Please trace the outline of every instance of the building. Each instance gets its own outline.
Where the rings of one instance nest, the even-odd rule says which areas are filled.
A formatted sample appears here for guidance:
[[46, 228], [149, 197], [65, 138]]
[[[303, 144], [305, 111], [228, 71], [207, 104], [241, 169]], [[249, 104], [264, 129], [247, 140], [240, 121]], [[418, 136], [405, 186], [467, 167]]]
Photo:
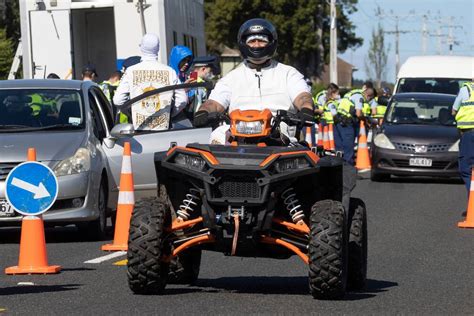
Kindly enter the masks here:
[[[337, 59], [338, 81], [337, 83], [339, 87], [344, 88], [352, 88], [353, 72], [358, 70], [356, 67], [349, 63], [338, 57]], [[323, 68], [323, 72], [322, 73], [320, 82], [326, 86], [330, 83], [329, 74], [329, 65], [325, 64]]]

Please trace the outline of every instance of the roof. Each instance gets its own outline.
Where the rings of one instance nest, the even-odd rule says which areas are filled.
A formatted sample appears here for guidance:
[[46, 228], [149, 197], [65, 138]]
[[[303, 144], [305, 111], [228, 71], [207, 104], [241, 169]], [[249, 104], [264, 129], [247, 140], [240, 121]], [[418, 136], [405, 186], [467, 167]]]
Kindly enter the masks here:
[[445, 101], [454, 100], [456, 96], [454, 95], [438, 93], [414, 92], [415, 93], [412, 92], [408, 93], [399, 93], [395, 94], [392, 98], [400, 100], [401, 99], [421, 99], [425, 100], [429, 99], [433, 99]]
[[73, 80], [49, 79], [21, 79], [17, 80], [4, 80], [0, 81], [0, 89], [11, 88], [45, 88], [68, 89], [74, 89], [79, 90], [85, 85], [91, 85], [95, 84], [89, 81]]
[[397, 76], [397, 78], [442, 78], [465, 79], [472, 79], [474, 76], [474, 57], [464, 56], [439, 56], [417, 56], [409, 57], [401, 67]]

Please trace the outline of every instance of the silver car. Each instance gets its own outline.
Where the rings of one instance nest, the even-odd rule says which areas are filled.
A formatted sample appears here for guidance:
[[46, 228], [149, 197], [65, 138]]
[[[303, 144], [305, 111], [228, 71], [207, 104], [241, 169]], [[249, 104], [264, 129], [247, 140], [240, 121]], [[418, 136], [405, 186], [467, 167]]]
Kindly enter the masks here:
[[173, 141], [182, 146], [192, 142], [207, 142], [211, 131], [209, 128], [197, 129], [170, 130], [155, 132], [134, 130], [132, 124], [119, 124], [115, 127], [110, 105], [98, 86], [92, 82], [68, 80], [50, 80], [24, 80], [0, 81], [0, 226], [11, 226], [19, 223], [22, 219], [8, 204], [5, 198], [5, 180], [9, 172], [17, 165], [26, 160], [27, 148], [34, 147], [37, 153], [37, 160], [49, 166], [55, 173], [58, 178], [59, 190], [56, 202], [43, 216], [46, 223], [52, 225], [75, 224], [90, 237], [101, 238], [105, 232], [107, 217], [113, 215], [117, 204], [123, 148], [123, 142], [130, 141], [132, 150], [132, 166], [136, 197], [156, 195], [157, 183], [154, 165], [154, 154], [166, 152]]

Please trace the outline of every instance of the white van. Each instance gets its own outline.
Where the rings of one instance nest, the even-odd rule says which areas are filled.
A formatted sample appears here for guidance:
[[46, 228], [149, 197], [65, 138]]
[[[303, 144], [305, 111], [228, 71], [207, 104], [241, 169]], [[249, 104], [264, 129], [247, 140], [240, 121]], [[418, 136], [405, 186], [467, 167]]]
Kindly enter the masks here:
[[401, 67], [397, 76], [397, 81], [394, 90], [395, 93], [408, 92], [429, 92], [449, 94], [457, 94], [462, 83], [466, 81], [471, 81], [474, 76], [474, 57], [466, 56], [439, 56], [417, 56], [409, 57]]

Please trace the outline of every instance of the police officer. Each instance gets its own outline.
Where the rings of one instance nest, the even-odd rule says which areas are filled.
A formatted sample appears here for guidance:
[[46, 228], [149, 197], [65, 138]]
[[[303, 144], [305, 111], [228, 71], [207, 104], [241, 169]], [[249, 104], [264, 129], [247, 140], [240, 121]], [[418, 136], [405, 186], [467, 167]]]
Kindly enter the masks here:
[[363, 111], [364, 103], [370, 103], [374, 97], [375, 93], [373, 88], [369, 87], [365, 87], [365, 90], [353, 90], [347, 93], [340, 101], [338, 107], [336, 121], [336, 127], [334, 135], [335, 141], [336, 151], [342, 151], [344, 160], [350, 165], [354, 165], [354, 151], [356, 132], [358, 129], [360, 120], [366, 120], [367, 118]]
[[457, 127], [461, 134], [461, 137], [459, 145], [459, 168], [461, 176], [466, 186], [468, 194], [470, 190], [472, 168], [474, 164], [474, 78], [473, 81], [463, 84], [454, 102], [452, 113], [455, 117], [457, 123]]
[[323, 117], [322, 124], [323, 126], [331, 124], [334, 124], [334, 119], [333, 119], [337, 114], [338, 101], [340, 97], [339, 94], [339, 88], [336, 84], [332, 83], [330, 83], [327, 88], [325, 98], [326, 102], [325, 103], [322, 107], [323, 111]]
[[391, 96], [391, 92], [389, 88], [383, 86], [382, 90], [382, 94], [381, 96], [377, 98], [378, 97], [375, 98], [377, 102], [376, 110], [376, 114], [373, 116], [378, 119], [380, 124], [386, 112], [388, 103], [388, 100]]
[[85, 65], [82, 70], [82, 80], [87, 81], [95, 81], [98, 76], [96, 69], [94, 65], [88, 64], [89, 65]]
[[245, 110], [258, 110], [269, 109], [275, 115], [278, 110], [285, 110], [289, 112], [297, 113], [301, 120], [308, 121], [313, 121], [313, 102], [309, 87], [306, 83], [302, 74], [292, 67], [278, 62], [272, 58], [277, 48], [278, 38], [275, 27], [268, 20], [258, 18], [246, 21], [240, 28], [237, 37], [239, 49], [244, 59], [242, 64], [218, 81], [209, 98], [196, 113], [194, 121], [195, 126], [203, 126], [209, 123], [209, 112], [223, 112], [227, 110], [231, 112], [236, 109]]
[[[195, 58], [193, 64], [191, 73], [196, 73], [196, 82], [200, 83], [213, 80], [215, 76], [215, 70], [216, 56], [200, 56]], [[207, 100], [208, 94], [207, 89], [203, 88], [199, 88], [193, 95], [192, 105], [189, 110], [194, 114], [194, 112], [198, 111], [202, 104]], [[189, 81], [194, 83], [194, 80]]]

